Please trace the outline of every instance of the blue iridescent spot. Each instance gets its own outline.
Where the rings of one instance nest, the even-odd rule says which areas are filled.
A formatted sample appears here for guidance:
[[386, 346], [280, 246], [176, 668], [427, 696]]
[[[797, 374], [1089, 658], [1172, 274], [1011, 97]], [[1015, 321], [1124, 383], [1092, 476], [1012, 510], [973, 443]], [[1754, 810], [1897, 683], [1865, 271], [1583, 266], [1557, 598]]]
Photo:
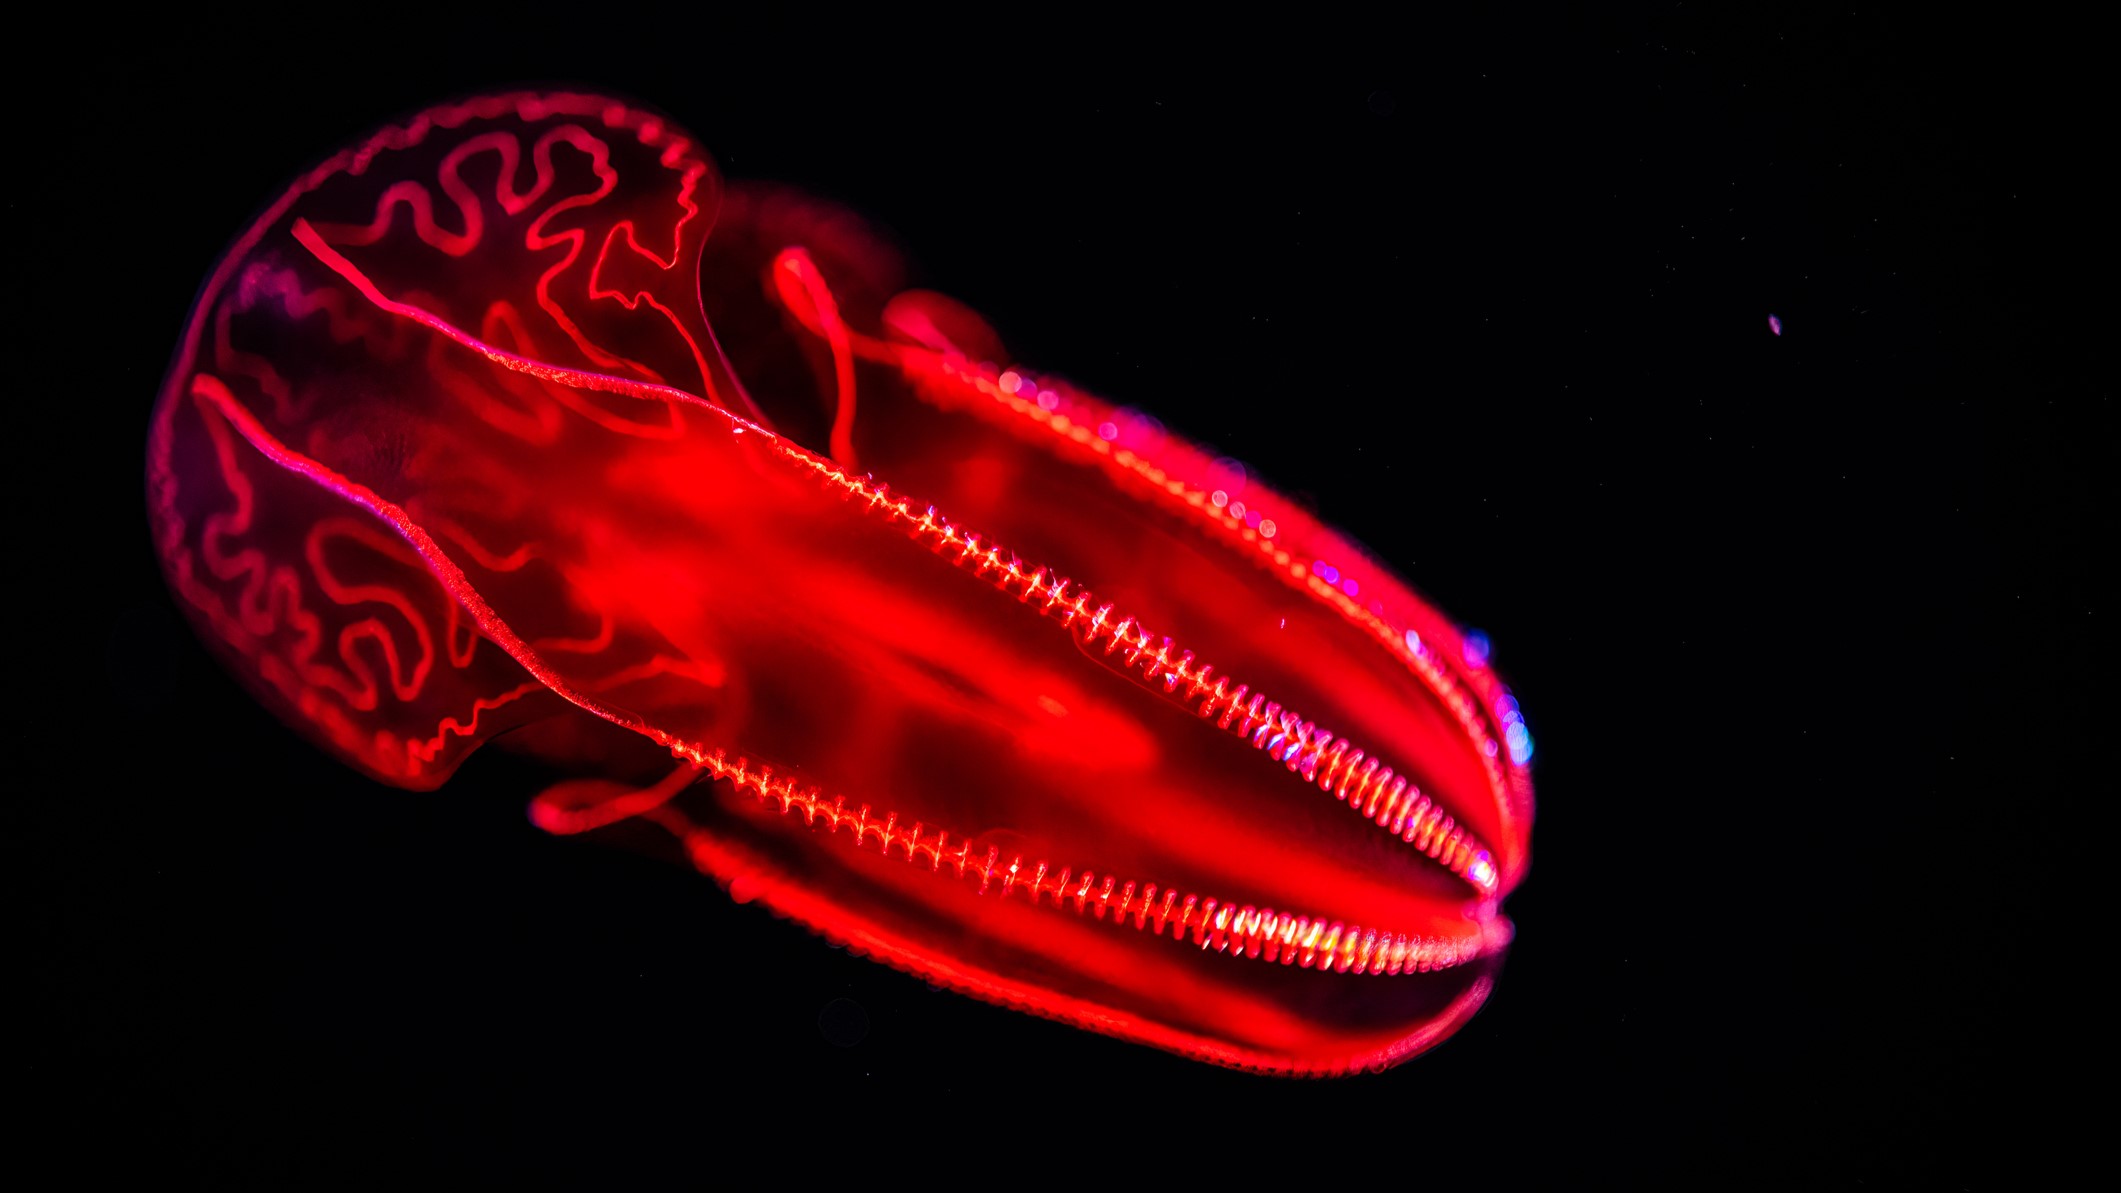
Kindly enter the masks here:
[[1466, 633], [1463, 643], [1463, 655], [1467, 664], [1476, 668], [1486, 667], [1491, 651], [1491, 641], [1483, 631], [1471, 630]]
[[1533, 753], [1533, 740], [1527, 728], [1520, 720], [1511, 722], [1505, 732], [1505, 739], [1512, 763], [1521, 766], [1527, 762]]

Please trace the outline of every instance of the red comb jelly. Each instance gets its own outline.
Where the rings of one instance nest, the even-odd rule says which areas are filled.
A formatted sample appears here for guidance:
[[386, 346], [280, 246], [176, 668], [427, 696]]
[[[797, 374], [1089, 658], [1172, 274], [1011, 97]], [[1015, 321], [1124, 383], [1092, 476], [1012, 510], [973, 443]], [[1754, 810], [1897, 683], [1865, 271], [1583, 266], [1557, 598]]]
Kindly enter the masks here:
[[692, 140], [661, 119], [600, 96], [509, 94], [436, 108], [338, 154], [297, 181], [233, 246], [205, 287], [155, 412], [148, 467], [155, 536], [171, 587], [204, 638], [286, 722], [381, 782], [427, 790], [486, 741], [543, 759], [556, 775], [530, 812], [550, 832], [601, 834], [681, 855], [731, 891], [878, 959], [975, 996], [1217, 1063], [1279, 1073], [1337, 1073], [1392, 1064], [1443, 1039], [1481, 1005], [1511, 930], [1498, 905], [1527, 866], [1530, 733], [1485, 652], [1352, 543], [1243, 472], [1137, 415], [1007, 360], [984, 322], [946, 297], [899, 290], [897, 261], [845, 213], [784, 191], [726, 189]]

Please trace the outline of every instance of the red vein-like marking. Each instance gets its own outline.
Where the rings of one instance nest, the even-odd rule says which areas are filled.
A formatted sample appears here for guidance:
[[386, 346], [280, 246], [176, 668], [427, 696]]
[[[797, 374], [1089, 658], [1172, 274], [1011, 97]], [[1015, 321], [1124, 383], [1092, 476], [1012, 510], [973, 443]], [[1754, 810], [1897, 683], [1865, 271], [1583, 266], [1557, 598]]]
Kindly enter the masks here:
[[[707, 400], [659, 382], [644, 382], [595, 372], [554, 365], [506, 351], [461, 330], [425, 308], [387, 297], [362, 271], [324, 241], [306, 221], [298, 218], [292, 226], [292, 235], [322, 263], [357, 289], [367, 300], [379, 308], [422, 325], [504, 367], [554, 384], [632, 397], [661, 399], [668, 405], [674, 424], [668, 429], [655, 429], [656, 438], [674, 438], [683, 432], [678, 412], [684, 406], [702, 406], [720, 411]], [[607, 429], [646, 435], [651, 429], [637, 424], [614, 425], [607, 423]]]
[[452, 148], [437, 169], [441, 188], [455, 207], [464, 231], [451, 233], [436, 222], [432, 193], [424, 183], [409, 179], [393, 183], [378, 196], [370, 221], [366, 225], [318, 224], [319, 231], [339, 245], [372, 246], [386, 237], [395, 221], [396, 209], [402, 205], [411, 213], [415, 235], [428, 246], [457, 259], [472, 252], [484, 239], [484, 207], [480, 196], [460, 175], [464, 160], [478, 153], [493, 152], [501, 159], [494, 198], [509, 215], [519, 214], [548, 190], [556, 177], [548, 153], [538, 159], [535, 180], [529, 192], [513, 191], [520, 161], [520, 138], [511, 130], [496, 130], [477, 135]]
[[325, 519], [314, 524], [305, 538], [305, 556], [324, 596], [340, 606], [382, 604], [397, 611], [412, 630], [419, 650], [409, 673], [401, 675], [401, 659], [395, 635], [374, 616], [342, 626], [337, 644], [340, 659], [347, 671], [363, 681], [360, 690], [340, 692], [356, 708], [369, 712], [377, 707], [378, 691], [375, 679], [354, 649], [358, 640], [373, 640], [384, 654], [393, 694], [401, 703], [416, 700], [436, 660], [431, 635], [424, 618], [401, 590], [382, 584], [346, 584], [333, 574], [325, 558], [326, 539], [335, 536], [354, 541], [405, 566], [419, 568], [419, 560], [399, 557], [402, 545], [351, 519]]
[[487, 712], [497, 710], [545, 689], [541, 683], [531, 680], [497, 696], [476, 698], [470, 710], [470, 721], [461, 721], [453, 716], [444, 717], [432, 737], [421, 743], [407, 738], [405, 747], [409, 768], [416, 772], [420, 766], [431, 762], [441, 751], [450, 737], [472, 737], [478, 730], [481, 718]]
[[[677, 200], [683, 213], [672, 225], [670, 251], [664, 256], [643, 245], [636, 236], [637, 226], [631, 218], [616, 222], [606, 234], [588, 276], [589, 300], [613, 299], [630, 311], [645, 303], [666, 320], [688, 346], [710, 400], [721, 397], [716, 378], [699, 343], [684, 326], [678, 315], [644, 288], [630, 294], [601, 282], [616, 244], [622, 240], [628, 252], [667, 273], [678, 267], [686, 228], [700, 218], [701, 210], [693, 195], [708, 170], [702, 159], [686, 157], [691, 143], [683, 137], [673, 137], [664, 145], [659, 164], [674, 169], [684, 161]], [[763, 415], [733, 373], [725, 370], [723, 377], [754, 420], [763, 420]], [[643, 144], [655, 146], [665, 133], [661, 122], [651, 117], [643, 121], [636, 134]]]

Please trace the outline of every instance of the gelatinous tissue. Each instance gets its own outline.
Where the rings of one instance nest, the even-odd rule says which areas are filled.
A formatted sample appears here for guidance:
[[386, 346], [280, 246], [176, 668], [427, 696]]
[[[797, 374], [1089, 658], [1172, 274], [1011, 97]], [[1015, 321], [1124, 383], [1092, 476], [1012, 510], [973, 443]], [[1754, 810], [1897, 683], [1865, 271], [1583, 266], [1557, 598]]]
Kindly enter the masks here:
[[339, 153], [299, 180], [236, 241], [203, 291], [153, 416], [148, 483], [155, 537], [172, 590], [202, 635], [263, 702], [334, 755], [386, 784], [428, 790], [487, 741], [550, 765], [530, 816], [547, 831], [605, 836], [687, 860], [730, 891], [877, 959], [981, 998], [1217, 1063], [1279, 1073], [1335, 1074], [1392, 1064], [1454, 1032], [1484, 1001], [1512, 930], [1499, 905], [1528, 865], [1531, 734], [1478, 636], [1461, 632], [1361, 549], [1233, 464], [1124, 409], [1012, 360], [979, 316], [943, 295], [905, 289], [895, 251], [847, 212], [782, 189], [725, 185], [694, 141], [667, 121], [602, 96], [510, 94], [436, 108]]

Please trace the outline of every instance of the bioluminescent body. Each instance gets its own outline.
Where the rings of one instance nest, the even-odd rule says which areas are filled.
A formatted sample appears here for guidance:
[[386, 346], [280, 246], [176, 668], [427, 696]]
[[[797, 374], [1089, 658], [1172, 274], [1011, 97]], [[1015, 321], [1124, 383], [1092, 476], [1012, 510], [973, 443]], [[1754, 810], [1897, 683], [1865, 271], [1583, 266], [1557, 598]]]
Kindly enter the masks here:
[[1345, 538], [1228, 464], [1137, 416], [1008, 360], [982, 320], [948, 298], [899, 289], [896, 261], [845, 213], [782, 191], [726, 189], [692, 141], [664, 121], [599, 96], [508, 94], [435, 109], [342, 152], [302, 178], [241, 236], [207, 283], [157, 407], [148, 463], [155, 534], [172, 589], [203, 635], [263, 701], [329, 751], [387, 784], [430, 789], [487, 741], [544, 759], [556, 778], [531, 804], [538, 825], [669, 844], [731, 891], [931, 981], [1071, 1023], [1229, 1065], [1298, 1074], [1388, 1065], [1440, 1040], [1477, 1009], [1511, 931], [1498, 906], [1527, 866], [1530, 735], [1477, 638], [1465, 636]]

